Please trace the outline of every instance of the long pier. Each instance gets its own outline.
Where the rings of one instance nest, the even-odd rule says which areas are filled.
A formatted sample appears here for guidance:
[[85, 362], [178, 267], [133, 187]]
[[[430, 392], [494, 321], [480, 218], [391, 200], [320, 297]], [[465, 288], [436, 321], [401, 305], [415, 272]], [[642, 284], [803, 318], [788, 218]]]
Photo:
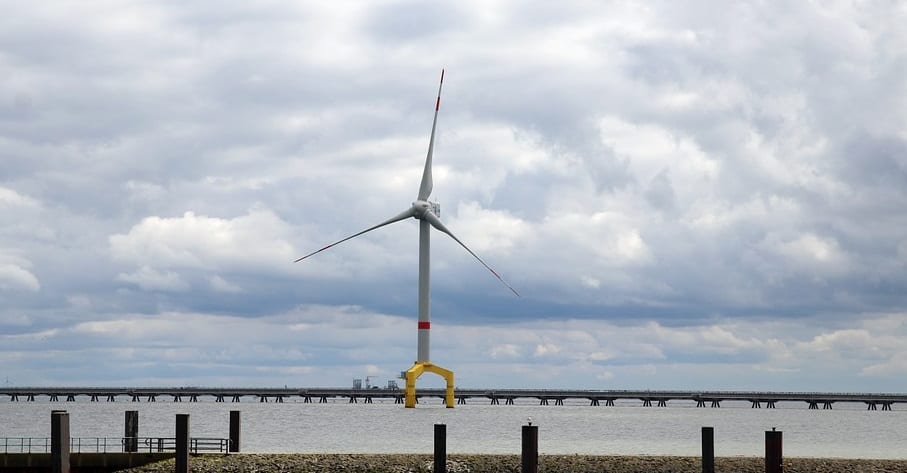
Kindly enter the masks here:
[[[513, 405], [518, 400], [535, 400], [540, 405], [563, 405], [565, 401], [587, 400], [590, 406], [614, 406], [616, 401], [635, 401], [646, 407], [667, 407], [669, 402], [678, 401], [695, 402], [697, 407], [719, 408], [724, 401], [748, 401], [752, 408], [775, 408], [778, 402], [794, 402], [805, 403], [809, 409], [832, 409], [835, 403], [863, 403], [868, 410], [890, 411], [895, 403], [907, 403], [907, 394], [787, 392], [713, 391], [558, 390], [518, 389], [457, 389], [455, 394], [456, 404], [465, 404], [469, 401], [478, 400], [494, 405]], [[33, 402], [42, 397], [51, 402], [74, 402], [79, 398], [86, 398], [92, 402], [115, 402], [119, 400], [130, 402], [158, 402], [158, 400], [176, 402], [197, 402], [201, 399], [212, 399], [216, 402], [240, 402], [244, 398], [259, 402], [283, 402], [287, 400], [300, 400], [304, 403], [323, 403], [340, 400], [350, 403], [371, 403], [378, 398], [403, 404], [403, 389], [372, 388], [368, 389], [330, 388], [239, 388], [171, 387], [0, 387], [0, 397], [5, 396], [11, 402]], [[444, 402], [445, 389], [420, 389], [416, 399], [439, 398]]]

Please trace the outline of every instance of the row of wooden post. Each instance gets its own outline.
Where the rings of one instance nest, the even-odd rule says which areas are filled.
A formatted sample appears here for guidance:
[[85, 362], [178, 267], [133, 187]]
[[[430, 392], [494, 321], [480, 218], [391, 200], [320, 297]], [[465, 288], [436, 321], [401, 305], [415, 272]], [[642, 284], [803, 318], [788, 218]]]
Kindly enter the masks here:
[[[773, 429], [765, 432], [765, 473], [783, 473], [782, 442], [782, 432]], [[714, 427], [702, 427], [701, 439], [702, 441], [702, 473], [714, 473]]]
[[[522, 426], [521, 451], [521, 473], [538, 473], [538, 427], [530, 424]], [[782, 446], [782, 432], [773, 429], [765, 432], [765, 473], [783, 473]], [[433, 473], [447, 473], [446, 464], [446, 424], [434, 424], [434, 464]], [[714, 427], [702, 427], [702, 473], [715, 473], [714, 462]]]
[[[64, 410], [53, 410], [51, 421], [51, 460], [53, 473], [70, 473], [70, 425], [68, 412]], [[190, 434], [188, 414], [176, 414], [176, 463], [175, 472], [180, 473], [189, 473]], [[131, 453], [138, 452], [138, 411], [126, 411], [125, 418], [124, 452]], [[240, 411], [230, 411], [229, 438], [228, 452], [233, 453], [240, 453], [241, 420]]]
[[[70, 440], [69, 415], [67, 411], [55, 410], [52, 412], [51, 433], [51, 450], [52, 472], [57, 473], [70, 473]], [[530, 425], [522, 425], [521, 452], [521, 473], [538, 473], [538, 426]], [[190, 435], [188, 414], [176, 414], [176, 473], [188, 473], [189, 468]], [[783, 473], [782, 444], [782, 432], [773, 429], [765, 432], [765, 473]], [[434, 473], [447, 473], [446, 424], [434, 424]], [[714, 473], [714, 429], [710, 427], [702, 427], [702, 473]], [[138, 411], [126, 411], [125, 424], [125, 438], [124, 451], [137, 452]], [[240, 452], [240, 411], [230, 411], [229, 452]]]

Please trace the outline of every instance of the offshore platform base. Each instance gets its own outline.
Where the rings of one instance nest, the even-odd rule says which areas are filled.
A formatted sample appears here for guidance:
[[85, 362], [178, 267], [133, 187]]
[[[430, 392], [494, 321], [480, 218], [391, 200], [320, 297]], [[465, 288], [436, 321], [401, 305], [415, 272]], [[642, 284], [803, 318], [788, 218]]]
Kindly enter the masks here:
[[425, 372], [435, 373], [445, 379], [446, 385], [445, 404], [447, 408], [453, 408], [455, 404], [454, 399], [454, 373], [451, 371], [429, 362], [415, 362], [411, 368], [404, 372], [405, 384], [405, 395], [404, 404], [406, 408], [415, 408], [416, 404], [416, 380]]

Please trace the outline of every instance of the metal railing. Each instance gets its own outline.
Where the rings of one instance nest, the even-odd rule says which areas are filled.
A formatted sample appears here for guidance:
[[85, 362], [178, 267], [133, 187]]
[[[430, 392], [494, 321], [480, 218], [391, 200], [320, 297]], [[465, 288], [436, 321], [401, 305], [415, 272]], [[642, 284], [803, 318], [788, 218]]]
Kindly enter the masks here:
[[[132, 451], [137, 452], [176, 452], [176, 439], [172, 437], [117, 437], [111, 438], [99, 437], [70, 438], [70, 453], [116, 453]], [[51, 438], [21, 437], [6, 437], [0, 439], [0, 453], [51, 453]], [[230, 444], [230, 439], [220, 438], [192, 437], [190, 441], [190, 452], [194, 454], [200, 453], [228, 453]]]
[[44, 453], [50, 451], [50, 438], [13, 437], [11, 437], [2, 439], [3, 453]]

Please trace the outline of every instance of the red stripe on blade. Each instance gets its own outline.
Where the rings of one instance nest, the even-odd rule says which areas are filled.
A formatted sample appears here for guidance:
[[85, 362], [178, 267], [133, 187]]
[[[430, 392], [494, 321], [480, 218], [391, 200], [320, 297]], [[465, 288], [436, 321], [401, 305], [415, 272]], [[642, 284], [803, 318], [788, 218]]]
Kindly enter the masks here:
[[418, 324], [418, 329], [421, 330], [426, 330], [430, 329], [430, 322], [419, 321]]

